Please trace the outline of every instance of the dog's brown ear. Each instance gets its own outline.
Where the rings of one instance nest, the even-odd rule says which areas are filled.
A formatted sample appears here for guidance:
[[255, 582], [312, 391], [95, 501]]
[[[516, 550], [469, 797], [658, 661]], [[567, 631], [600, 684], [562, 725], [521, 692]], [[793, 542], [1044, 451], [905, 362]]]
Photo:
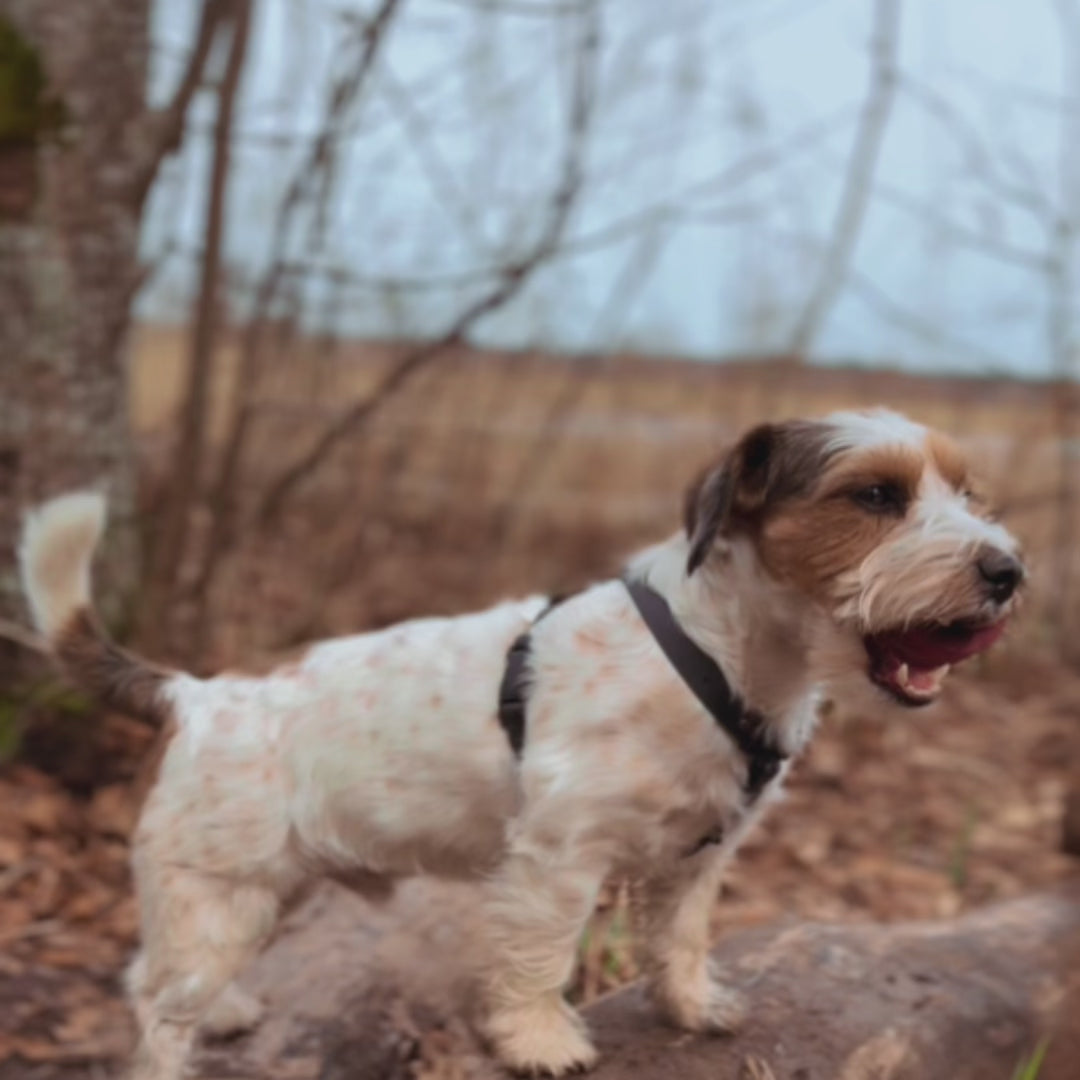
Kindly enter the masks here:
[[717, 537], [731, 534], [761, 519], [769, 507], [781, 499], [808, 490], [820, 474], [826, 452], [828, 430], [824, 424], [800, 421], [776, 424], [764, 424], [750, 430], [721, 461], [719, 465], [704, 474], [688, 493], [685, 505], [685, 525], [690, 544], [687, 572], [692, 573], [702, 564]]
[[687, 572], [692, 573], [703, 563], [710, 548], [718, 536], [729, 533], [738, 515], [763, 504], [768, 485], [768, 463], [775, 438], [775, 426], [766, 424], [753, 429], [734, 446], [717, 466], [706, 472], [688, 492], [685, 507], [685, 525], [690, 544]]

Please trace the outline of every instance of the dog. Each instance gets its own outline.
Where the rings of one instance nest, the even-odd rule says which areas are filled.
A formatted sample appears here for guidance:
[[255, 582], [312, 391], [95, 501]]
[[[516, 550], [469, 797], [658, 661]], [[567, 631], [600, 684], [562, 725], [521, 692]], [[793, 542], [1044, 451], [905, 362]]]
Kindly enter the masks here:
[[141, 916], [141, 950], [128, 979], [141, 1034], [133, 1071], [137, 1080], [177, 1080], [198, 1024], [213, 1009], [238, 1002], [231, 982], [266, 941], [289, 898], [318, 876], [336, 878], [370, 895], [418, 872], [479, 881], [483, 896], [483, 1030], [498, 1058], [513, 1071], [559, 1075], [590, 1067], [597, 1056], [582, 1022], [562, 997], [583, 928], [605, 879], [618, 874], [635, 879], [635, 935], [652, 998], [667, 1021], [693, 1032], [728, 1032], [738, 1025], [743, 1005], [708, 966], [709, 922], [724, 865], [766, 807], [777, 800], [792, 760], [811, 738], [822, 698], [861, 695], [909, 708], [932, 703], [952, 665], [988, 648], [1004, 630], [1025, 574], [1016, 539], [988, 512], [954, 443], [893, 412], [880, 410], [761, 425], [747, 432], [689, 491], [683, 530], [632, 558], [623, 578], [599, 583], [556, 605], [539, 595], [458, 617], [416, 619], [376, 632], [316, 643], [299, 661], [260, 677], [229, 674], [207, 679], [159, 668], [114, 646], [92, 613], [90, 565], [104, 525], [104, 499], [88, 492], [62, 496], [28, 516], [20, 553], [23, 582], [36, 624], [72, 681], [111, 707], [143, 718], [161, 729], [157, 771], [134, 834], [132, 860]]

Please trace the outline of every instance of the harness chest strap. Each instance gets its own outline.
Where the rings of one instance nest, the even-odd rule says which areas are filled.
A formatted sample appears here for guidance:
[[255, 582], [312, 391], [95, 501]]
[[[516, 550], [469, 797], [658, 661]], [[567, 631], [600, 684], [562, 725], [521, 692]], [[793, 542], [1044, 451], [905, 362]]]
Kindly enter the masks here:
[[[499, 693], [498, 717], [515, 756], [520, 758], [524, 748], [526, 719], [526, 710], [529, 686], [528, 660], [531, 649], [530, 630], [518, 636], [508, 651]], [[534, 626], [567, 598], [562, 595], [555, 595], [533, 621]]]
[[[719, 666], [681, 628], [663, 597], [643, 582], [623, 577], [623, 582], [641, 618], [672, 666], [686, 685], [735, 744], [747, 761], [746, 795], [751, 803], [776, 775], [787, 756], [766, 736], [767, 727], [762, 716], [747, 707], [733, 691]], [[529, 681], [528, 661], [531, 646], [530, 632], [518, 636], [509, 651], [500, 689], [498, 715], [514, 754], [520, 758], [524, 748]], [[565, 598], [561, 597], [552, 601], [534, 622], [539, 621]]]

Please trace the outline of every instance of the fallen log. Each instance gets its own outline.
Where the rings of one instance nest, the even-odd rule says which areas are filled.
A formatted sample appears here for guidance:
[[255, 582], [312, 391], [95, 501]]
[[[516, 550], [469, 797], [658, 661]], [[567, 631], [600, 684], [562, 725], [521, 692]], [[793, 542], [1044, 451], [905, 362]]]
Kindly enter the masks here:
[[[744, 1030], [730, 1038], [691, 1036], [659, 1024], [638, 985], [597, 1002], [585, 1012], [603, 1057], [593, 1080], [999, 1080], [1010, 1080], [1045, 1050], [1038, 1080], [1080, 1079], [1080, 882], [1076, 887], [997, 905], [953, 921], [899, 925], [797, 925], [738, 933], [718, 946], [714, 958], [751, 1006]], [[416, 986], [393, 985], [392, 976], [350, 1000], [322, 1030], [307, 1032], [316, 1042], [319, 1080], [402, 1080], [427, 1077], [491, 1080], [502, 1075], [484, 1054], [460, 1016], [468, 987], [444, 973], [443, 958], [429, 944], [418, 944], [414, 960], [426, 955]]]

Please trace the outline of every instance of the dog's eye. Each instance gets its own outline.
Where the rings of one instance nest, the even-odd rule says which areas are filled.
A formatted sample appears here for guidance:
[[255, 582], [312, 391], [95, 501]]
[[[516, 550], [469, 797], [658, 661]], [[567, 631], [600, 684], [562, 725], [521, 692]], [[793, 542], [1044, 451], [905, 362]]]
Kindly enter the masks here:
[[863, 508], [874, 513], [883, 514], [903, 514], [906, 507], [906, 499], [902, 490], [892, 483], [879, 483], [859, 489], [851, 494], [854, 501]]

